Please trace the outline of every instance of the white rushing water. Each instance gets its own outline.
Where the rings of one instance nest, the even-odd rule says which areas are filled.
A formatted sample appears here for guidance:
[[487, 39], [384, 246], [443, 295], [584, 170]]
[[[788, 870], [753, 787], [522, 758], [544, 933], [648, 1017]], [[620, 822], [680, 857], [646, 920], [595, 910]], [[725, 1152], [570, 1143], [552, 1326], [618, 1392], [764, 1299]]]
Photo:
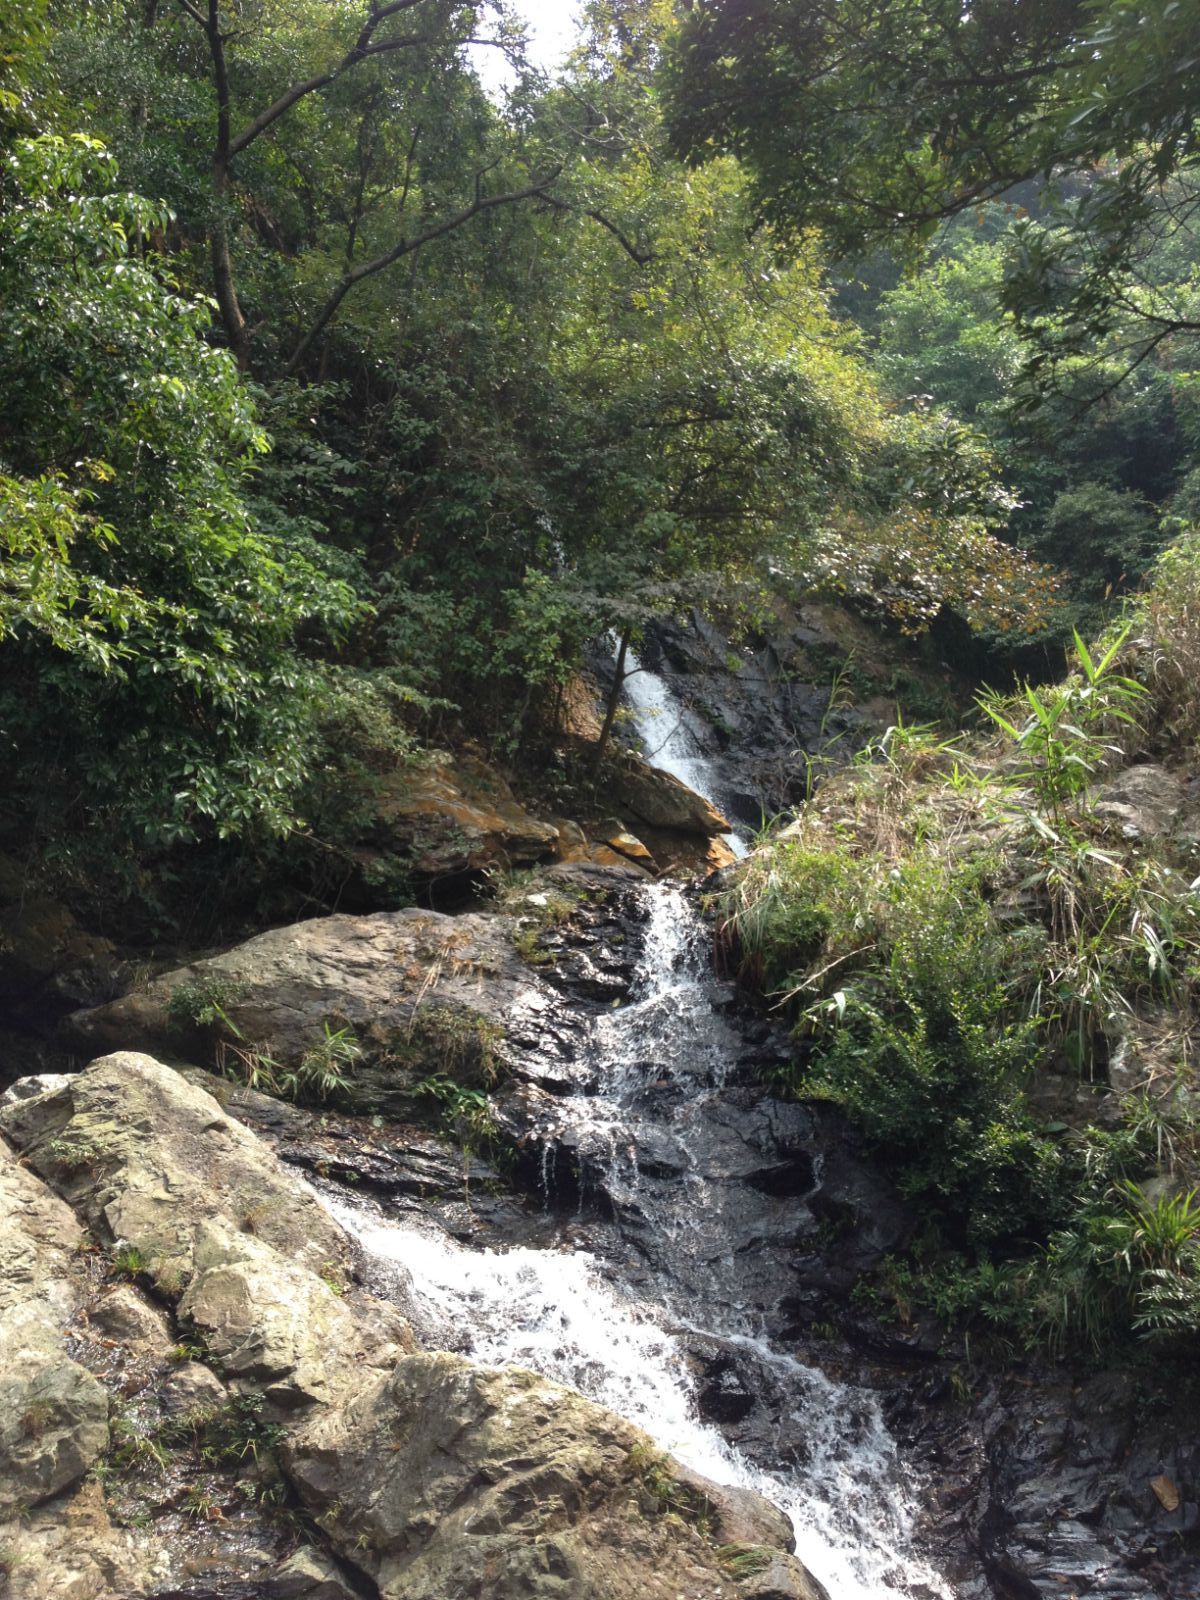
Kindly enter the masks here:
[[[611, 1281], [592, 1254], [572, 1249], [481, 1251], [459, 1246], [426, 1221], [391, 1222], [357, 1202], [326, 1201], [375, 1259], [404, 1269], [411, 1314], [430, 1346], [458, 1349], [487, 1364], [520, 1364], [569, 1385], [642, 1427], [664, 1450], [718, 1483], [757, 1490], [785, 1511], [795, 1528], [797, 1554], [837, 1600], [876, 1600], [919, 1593], [951, 1599], [951, 1592], [912, 1552], [911, 1531], [915, 1510], [903, 1468], [872, 1392], [835, 1382], [763, 1342], [753, 1321], [719, 1297], [730, 1262], [720, 1257], [723, 1185], [691, 1166], [678, 1179], [638, 1188], [637, 1133], [669, 1141], [685, 1155], [720, 1094], [735, 1042], [730, 1025], [710, 1005], [704, 940], [696, 914], [678, 886], [648, 885], [645, 962], [631, 1003], [597, 1020], [592, 1038], [601, 1078], [598, 1094], [563, 1097], [561, 1117], [592, 1143], [587, 1158], [606, 1167], [611, 1192], [634, 1192], [661, 1239], [692, 1264], [665, 1305], [639, 1304]], [[785, 1443], [766, 1465], [750, 1461], [699, 1415], [695, 1382], [685, 1346], [688, 1334], [712, 1335], [743, 1354], [784, 1406], [773, 1413], [779, 1434], [803, 1441], [803, 1464]], [[666, 1075], [684, 1091], [664, 1108], [645, 1109], [646, 1074]]]
[[[633, 711], [634, 725], [649, 762], [674, 776], [720, 811], [724, 807], [714, 791], [712, 770], [688, 721], [686, 709], [663, 678], [643, 665], [633, 648], [628, 648], [626, 656], [623, 692]], [[737, 829], [724, 836], [735, 856], [744, 857], [748, 851], [745, 839]]]

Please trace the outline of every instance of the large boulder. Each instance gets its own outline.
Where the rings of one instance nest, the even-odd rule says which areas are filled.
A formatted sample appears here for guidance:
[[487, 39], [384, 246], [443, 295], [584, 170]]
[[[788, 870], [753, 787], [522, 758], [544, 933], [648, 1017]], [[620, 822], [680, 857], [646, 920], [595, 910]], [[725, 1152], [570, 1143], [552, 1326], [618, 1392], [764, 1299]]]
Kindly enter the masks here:
[[654, 827], [704, 837], [718, 836], [730, 832], [730, 823], [711, 803], [671, 774], [631, 754], [625, 754], [611, 786], [611, 791], [618, 804], [643, 822]]
[[430, 1013], [449, 1009], [498, 1021], [518, 990], [533, 980], [514, 947], [516, 919], [500, 915], [447, 915], [411, 908], [361, 916], [335, 915], [269, 931], [228, 952], [162, 975], [128, 996], [70, 1018], [71, 1036], [90, 1049], [118, 1048], [123, 1042], [168, 1055], [196, 1055], [206, 1044], [194, 1017], [217, 1018], [215, 1030], [280, 1062], [294, 1063], [323, 1040], [326, 1024], [349, 1028], [360, 1040], [406, 1052], [415, 1044]]
[[292, 1262], [315, 1271], [345, 1272], [351, 1256], [346, 1236], [311, 1193], [305, 1192], [251, 1131], [226, 1114], [215, 1100], [153, 1057], [121, 1051], [95, 1061], [59, 1091], [5, 1107], [0, 1113], [0, 1129], [19, 1147], [29, 1164], [70, 1201], [105, 1247], [128, 1247], [168, 1289], [182, 1290], [194, 1275], [197, 1238], [206, 1221], [218, 1221], [233, 1233], [251, 1233]]
[[97, 1380], [68, 1354], [64, 1326], [77, 1312], [87, 1285], [80, 1254], [84, 1238], [72, 1211], [19, 1163], [4, 1141], [0, 1139], [0, 1516], [32, 1507], [77, 1481], [108, 1446], [108, 1396]]
[[393, 1308], [362, 1294], [344, 1295], [352, 1257], [351, 1241], [315, 1198], [248, 1129], [225, 1114], [217, 1101], [168, 1067], [144, 1055], [118, 1053], [94, 1062], [62, 1091], [12, 1105], [0, 1114], [0, 1124], [32, 1165], [70, 1199], [100, 1241], [128, 1267], [148, 1276], [198, 1332], [228, 1375], [255, 1380], [283, 1408], [327, 1400], [372, 1367], [385, 1367], [412, 1343], [403, 1320]]
[[496, 770], [475, 756], [438, 753], [425, 765], [403, 769], [385, 780], [378, 796], [370, 847], [405, 860], [415, 875], [432, 878], [495, 866], [507, 869], [546, 860], [554, 854], [560, 831], [555, 825], [536, 819], [516, 800], [508, 783]]
[[[292, 1436], [284, 1454], [289, 1475], [339, 1551], [368, 1570], [386, 1600], [657, 1600], [704, 1595], [712, 1600], [765, 1593], [755, 1577], [736, 1582], [722, 1564], [707, 1526], [713, 1512], [701, 1479], [682, 1477], [639, 1431], [571, 1390], [522, 1369], [489, 1370], [449, 1353], [410, 1357], [338, 1408], [326, 1409]], [[818, 1600], [822, 1592], [792, 1557], [778, 1550], [771, 1555], [772, 1595]]]

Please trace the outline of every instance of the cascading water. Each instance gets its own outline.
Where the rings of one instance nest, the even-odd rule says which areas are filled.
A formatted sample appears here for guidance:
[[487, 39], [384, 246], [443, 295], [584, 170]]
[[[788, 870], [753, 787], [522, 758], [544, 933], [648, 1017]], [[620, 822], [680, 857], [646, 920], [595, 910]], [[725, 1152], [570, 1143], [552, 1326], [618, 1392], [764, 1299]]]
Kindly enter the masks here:
[[[686, 709], [662, 677], [643, 665], [633, 648], [627, 648], [623, 692], [633, 711], [635, 728], [649, 761], [678, 779], [719, 810], [723, 810], [723, 803], [716, 793], [709, 764], [702, 753], [696, 733], [690, 725]], [[746, 841], [737, 829], [724, 836], [735, 856], [742, 858], [747, 852]]]
[[[662, 883], [644, 888], [646, 912], [644, 965], [631, 1003], [597, 1019], [591, 1032], [595, 1090], [558, 1099], [544, 1139], [565, 1142], [641, 1249], [652, 1238], [651, 1294], [615, 1264], [578, 1249], [471, 1251], [422, 1221], [397, 1224], [343, 1201], [333, 1207], [377, 1260], [401, 1265], [410, 1279], [409, 1308], [431, 1344], [460, 1348], [487, 1364], [523, 1364], [582, 1391], [637, 1424], [684, 1463], [718, 1482], [755, 1489], [784, 1509], [795, 1526], [798, 1555], [838, 1600], [880, 1600], [887, 1595], [950, 1595], [910, 1548], [914, 1510], [897, 1456], [872, 1393], [834, 1382], [768, 1343], [769, 1311], [747, 1255], [731, 1245], [743, 1205], [771, 1203], [739, 1180], [757, 1159], [733, 1126], [722, 1129], [723, 1091], [739, 1050], [734, 1028], [713, 1006], [702, 926], [680, 888]], [[773, 1398], [776, 1436], [753, 1450], [739, 1449], [700, 1417], [691, 1349], [696, 1339], [717, 1341], [743, 1361]]]

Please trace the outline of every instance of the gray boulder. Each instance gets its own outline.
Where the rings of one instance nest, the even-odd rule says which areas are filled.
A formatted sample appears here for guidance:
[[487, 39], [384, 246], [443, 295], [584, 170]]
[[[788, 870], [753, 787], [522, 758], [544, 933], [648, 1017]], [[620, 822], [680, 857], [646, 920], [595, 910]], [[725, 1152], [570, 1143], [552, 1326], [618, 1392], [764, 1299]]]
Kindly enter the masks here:
[[[470, 1054], [472, 1018], [500, 1023], [513, 998], [536, 983], [513, 947], [518, 919], [498, 914], [451, 916], [411, 908], [362, 916], [335, 915], [267, 932], [226, 953], [164, 975], [122, 999], [70, 1018], [71, 1033], [88, 1050], [134, 1045], [207, 1065], [212, 1056], [214, 1032], [234, 1038], [282, 1063], [294, 1064], [325, 1039], [326, 1026], [349, 1029], [366, 1048], [364, 1059], [350, 1070], [350, 1081], [373, 1107], [405, 1113], [412, 1103], [388, 1106], [389, 1093], [405, 1093], [407, 1069], [423, 1074], [446, 1067], [442, 1056], [453, 1046], [463, 1058]], [[217, 997], [222, 1021], [206, 1035], [181, 1017], [181, 997]], [[435, 1026], [450, 1014], [462, 1016], [465, 1025], [450, 1041], [442, 1041]]]
[[219, 1220], [230, 1234], [251, 1233], [298, 1266], [343, 1273], [350, 1260], [350, 1245], [342, 1229], [251, 1132], [226, 1114], [215, 1100], [168, 1067], [146, 1055], [124, 1052], [100, 1058], [56, 1092], [0, 1109], [0, 1129], [19, 1147], [31, 1166], [78, 1210], [103, 1245], [131, 1250], [167, 1295], [177, 1295], [192, 1278], [197, 1233], [206, 1221]]
[[1092, 811], [1096, 818], [1129, 839], [1147, 839], [1164, 837], [1170, 834], [1184, 803], [1187, 789], [1183, 779], [1160, 765], [1146, 763], [1129, 767], [1094, 786], [1090, 796]]
[[[284, 1454], [288, 1474], [341, 1553], [369, 1571], [385, 1600], [436, 1600], [469, 1595], [484, 1600], [675, 1600], [679, 1594], [702, 1594], [714, 1600], [764, 1593], [755, 1577], [736, 1582], [723, 1566], [707, 1528], [713, 1510], [701, 1480], [683, 1475], [636, 1429], [575, 1392], [522, 1369], [488, 1370], [449, 1353], [411, 1356], [339, 1407], [325, 1409], [293, 1434]], [[795, 1559], [781, 1550], [771, 1566], [791, 1579], [793, 1600], [820, 1600], [821, 1593]]]

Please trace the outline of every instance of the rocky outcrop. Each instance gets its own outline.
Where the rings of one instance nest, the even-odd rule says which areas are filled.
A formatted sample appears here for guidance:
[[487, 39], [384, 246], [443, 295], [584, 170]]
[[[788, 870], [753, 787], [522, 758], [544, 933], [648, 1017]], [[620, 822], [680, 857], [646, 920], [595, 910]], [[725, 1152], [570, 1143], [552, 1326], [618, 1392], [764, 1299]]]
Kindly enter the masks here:
[[114, 1048], [123, 1040], [176, 1057], [203, 1049], [205, 1037], [195, 1019], [208, 1006], [220, 1007], [217, 1028], [282, 1062], [294, 1062], [322, 1038], [326, 1022], [350, 1027], [359, 1039], [386, 1045], [412, 1033], [415, 1010], [421, 1002], [498, 1018], [518, 984], [530, 977], [512, 944], [517, 921], [503, 916], [469, 914], [457, 917], [410, 908], [401, 911], [324, 917], [265, 933], [226, 953], [170, 972], [115, 1002], [71, 1017], [72, 1037], [88, 1048]]
[[555, 825], [535, 818], [516, 800], [508, 783], [495, 769], [476, 757], [439, 752], [422, 765], [403, 768], [381, 781], [370, 837], [359, 850], [361, 864], [368, 869], [378, 854], [401, 858], [416, 877], [429, 878], [461, 874], [493, 866], [509, 869], [552, 858], [560, 832]]
[[712, 804], [672, 775], [630, 754], [625, 754], [610, 788], [617, 803], [643, 822], [654, 827], [704, 837], [718, 836], [729, 831], [730, 823]]
[[[550, 897], [588, 919], [590, 905], [601, 906], [641, 876], [626, 864], [617, 867], [567, 866], [550, 868], [540, 896], [533, 890], [508, 913], [470, 913], [454, 917], [418, 909], [316, 919], [261, 935], [221, 955], [163, 975], [121, 999], [70, 1018], [71, 1035], [83, 1049], [104, 1050], [126, 1044], [208, 1066], [226, 1049], [232, 1066], [247, 1068], [256, 1058], [294, 1066], [327, 1039], [327, 1029], [352, 1033], [361, 1053], [346, 1075], [346, 1090], [355, 1107], [414, 1121], [430, 1111], [416, 1091], [431, 1074], [448, 1073], [462, 1083], [483, 1083], [500, 1063], [537, 1074], [575, 1052], [565, 1035], [584, 1033], [586, 1018], [569, 1015], [555, 989], [560, 964], [570, 969], [573, 957], [551, 914]], [[575, 941], [598, 985], [603, 967], [603, 999], [610, 1002], [625, 992], [630, 974], [628, 948], [616, 953], [627, 934], [613, 920]], [[560, 1041], [547, 1052], [547, 1028], [531, 1029], [531, 1019], [561, 1020]], [[214, 1019], [204, 1026], [194, 1020], [201, 1014]], [[624, 974], [614, 985], [613, 968]]]
[[[792, 607], [779, 606], [752, 641], [736, 643], [718, 626], [695, 613], [686, 621], [661, 620], [650, 625], [638, 653], [643, 667], [662, 676], [678, 705], [688, 736], [709, 770], [717, 799], [735, 822], [750, 828], [805, 798], [812, 773], [810, 762], [841, 761], [895, 720], [898, 700], [908, 721], [924, 721], [953, 710], [949, 672], [911, 642], [884, 635], [840, 606], [809, 603]], [[592, 665], [606, 688], [612, 677], [612, 659], [599, 653]]]
[[146, 1055], [122, 1052], [99, 1059], [57, 1092], [9, 1105], [0, 1112], [0, 1129], [16, 1144], [31, 1167], [55, 1187], [85, 1219], [94, 1237], [108, 1249], [132, 1249], [148, 1271], [178, 1295], [196, 1276], [198, 1248], [203, 1260], [210, 1260], [213, 1231], [233, 1236], [244, 1234], [303, 1269], [345, 1273], [350, 1255], [347, 1239], [313, 1196], [303, 1191], [256, 1137], [177, 1073]]
[[63, 1326], [76, 1314], [87, 1288], [81, 1257], [84, 1235], [72, 1211], [20, 1164], [0, 1139], [0, 1509], [0, 1518], [34, 1506], [79, 1480], [109, 1444], [108, 1397], [101, 1385], [68, 1352]]
[[343, 1299], [352, 1251], [343, 1231], [255, 1136], [180, 1075], [147, 1056], [122, 1052], [96, 1061], [64, 1091], [11, 1105], [0, 1117], [0, 1125], [34, 1167], [67, 1197], [108, 1251], [153, 1280], [229, 1376], [254, 1380], [275, 1404], [288, 1407], [329, 1399], [364, 1367], [388, 1364], [410, 1340], [399, 1314], [371, 1298]]
[[[21, 1519], [4, 1528], [0, 1560], [21, 1600], [62, 1595], [97, 1600], [192, 1592], [179, 1553], [152, 1528], [113, 1528], [95, 1485], [72, 1487], [108, 1447], [109, 1392], [66, 1352], [62, 1324], [89, 1303], [98, 1326], [135, 1347], [127, 1358], [161, 1374], [149, 1392], [168, 1421], [194, 1417], [197, 1430], [241, 1400], [259, 1398], [279, 1437], [278, 1462], [337, 1554], [397, 1600], [672, 1600], [680, 1594], [716, 1600], [822, 1600], [822, 1592], [787, 1552], [787, 1527], [751, 1497], [733, 1497], [674, 1467], [635, 1429], [577, 1394], [525, 1371], [480, 1369], [461, 1356], [418, 1354], [398, 1311], [356, 1287], [349, 1239], [264, 1146], [197, 1085], [150, 1057], [126, 1053], [100, 1058], [61, 1089], [12, 1099], [0, 1122], [34, 1172], [0, 1148], [0, 1310], [6, 1407], [0, 1428], [0, 1516], [22, 1482]], [[274, 1563], [242, 1533], [238, 1545], [247, 1582], [203, 1591], [330, 1600], [354, 1592], [330, 1557], [313, 1546]], [[81, 1218], [126, 1270], [154, 1287], [203, 1359], [167, 1367], [162, 1316], [127, 1284], [96, 1294], [80, 1257]], [[737, 1577], [713, 1535], [716, 1528], [753, 1537], [764, 1546], [754, 1572]], [[54, 1496], [54, 1521], [37, 1513]]]
[[702, 1478], [680, 1476], [635, 1429], [581, 1396], [528, 1371], [480, 1369], [457, 1355], [434, 1354], [410, 1358], [338, 1410], [323, 1413], [292, 1437], [287, 1449], [288, 1471], [341, 1553], [369, 1551], [365, 1564], [385, 1600], [444, 1600], [451, 1596], [485, 1596], [492, 1600], [673, 1600], [680, 1594], [711, 1597], [776, 1595], [818, 1600], [821, 1592], [793, 1558], [777, 1548], [772, 1589], [755, 1579], [736, 1584], [722, 1569], [704, 1526], [712, 1514]]

